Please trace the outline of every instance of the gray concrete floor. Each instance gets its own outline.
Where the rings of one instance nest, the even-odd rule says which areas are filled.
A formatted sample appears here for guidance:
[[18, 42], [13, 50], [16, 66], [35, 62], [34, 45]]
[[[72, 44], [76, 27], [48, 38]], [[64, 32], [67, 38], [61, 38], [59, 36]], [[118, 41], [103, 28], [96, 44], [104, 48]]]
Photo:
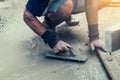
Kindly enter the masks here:
[[[60, 25], [64, 27], [58, 27], [58, 33], [61, 38], [62, 39], [66, 41], [75, 47], [81, 47], [88, 57], [88, 61], [85, 63], [76, 63], [64, 61], [62, 61], [47, 59], [44, 57], [44, 53], [49, 50], [50, 50], [37, 35], [28, 28], [25, 24], [22, 19], [23, 9], [25, 8], [21, 7], [15, 7], [13, 8], [8, 8], [0, 9], [0, 60], [0, 80], [108, 80], [104, 71], [95, 53], [91, 54], [86, 50], [87, 48], [84, 44], [87, 40], [87, 27], [86, 23], [85, 14], [84, 13], [76, 15], [74, 16], [79, 18], [80, 20], [80, 26], [78, 26], [70, 28], [66, 28], [64, 24]], [[104, 32], [106, 28], [112, 25], [117, 24], [118, 24], [120, 20], [120, 16], [119, 11], [120, 13], [120, 8], [104, 8], [106, 9], [102, 9], [99, 13], [99, 18], [101, 39], [104, 39]], [[69, 35], [64, 34], [66, 33], [66, 32], [71, 34]], [[77, 44], [78, 42], [79, 40], [79, 44]], [[60, 32], [63, 31], [64, 29], [64, 32]]]

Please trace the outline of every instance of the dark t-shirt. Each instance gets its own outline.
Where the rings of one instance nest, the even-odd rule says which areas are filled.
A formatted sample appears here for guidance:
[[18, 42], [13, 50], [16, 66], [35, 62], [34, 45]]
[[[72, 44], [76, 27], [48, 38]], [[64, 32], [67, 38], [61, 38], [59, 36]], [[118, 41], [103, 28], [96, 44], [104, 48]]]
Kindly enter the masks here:
[[30, 12], [35, 16], [41, 16], [48, 5], [49, 1], [50, 0], [28, 0], [28, 1], [26, 5], [26, 9]]

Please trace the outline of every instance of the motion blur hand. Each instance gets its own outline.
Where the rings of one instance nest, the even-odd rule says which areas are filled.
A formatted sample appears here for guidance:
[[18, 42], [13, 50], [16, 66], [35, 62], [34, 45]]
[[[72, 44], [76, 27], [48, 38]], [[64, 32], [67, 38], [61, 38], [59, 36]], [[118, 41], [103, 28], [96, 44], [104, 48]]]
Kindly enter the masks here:
[[66, 42], [60, 40], [55, 46], [53, 49], [54, 54], [55, 53], [58, 53], [62, 51], [65, 51], [69, 48], [67, 47], [71, 47], [68, 43], [64, 43]]
[[104, 45], [103, 41], [99, 40], [93, 40], [93, 41], [89, 43], [90, 48], [93, 52], [95, 49], [95, 47], [103, 47]]

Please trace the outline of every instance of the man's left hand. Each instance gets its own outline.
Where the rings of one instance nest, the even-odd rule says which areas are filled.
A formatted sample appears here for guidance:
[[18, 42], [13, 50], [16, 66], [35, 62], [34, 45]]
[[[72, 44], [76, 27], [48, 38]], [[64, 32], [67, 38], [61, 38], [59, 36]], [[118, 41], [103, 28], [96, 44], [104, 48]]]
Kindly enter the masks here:
[[95, 47], [103, 47], [104, 45], [103, 40], [102, 42], [99, 38], [98, 40], [94, 40], [89, 43], [90, 48], [93, 52], [95, 49]]

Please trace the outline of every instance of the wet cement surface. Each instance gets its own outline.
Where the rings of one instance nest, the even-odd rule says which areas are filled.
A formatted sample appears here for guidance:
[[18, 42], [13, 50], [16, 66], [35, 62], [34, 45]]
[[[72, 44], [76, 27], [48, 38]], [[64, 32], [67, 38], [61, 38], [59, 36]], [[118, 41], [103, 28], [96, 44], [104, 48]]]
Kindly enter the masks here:
[[[64, 24], [62, 25], [57, 28], [57, 31], [61, 39], [65, 40], [73, 46], [78, 48], [78, 47], [82, 48], [82, 49], [88, 57], [88, 61], [85, 63], [76, 63], [65, 61], [61, 61], [57, 60], [47, 59], [44, 57], [44, 53], [49, 50], [48, 46], [43, 43], [42, 39], [29, 29], [25, 24], [22, 19], [23, 10], [24, 8], [22, 7], [10, 9], [12, 8], [2, 9], [0, 9], [0, 16], [2, 16], [0, 19], [3, 19], [0, 21], [6, 21], [2, 27], [0, 34], [0, 80], [108, 80], [104, 71], [95, 53], [92, 54], [88, 53], [87, 47], [83, 44], [87, 41], [87, 27], [86, 23], [85, 14], [84, 13], [74, 16], [76, 17], [80, 16], [80, 26], [66, 28]], [[120, 20], [119, 15], [120, 8], [107, 8], [100, 11], [100, 15], [99, 15], [101, 39], [104, 39], [104, 34], [105, 28], [106, 28], [111, 25], [119, 23]], [[113, 15], [112, 11], [116, 13]], [[0, 26], [2, 22], [0, 22]], [[68, 35], [66, 34], [69, 33]]]

